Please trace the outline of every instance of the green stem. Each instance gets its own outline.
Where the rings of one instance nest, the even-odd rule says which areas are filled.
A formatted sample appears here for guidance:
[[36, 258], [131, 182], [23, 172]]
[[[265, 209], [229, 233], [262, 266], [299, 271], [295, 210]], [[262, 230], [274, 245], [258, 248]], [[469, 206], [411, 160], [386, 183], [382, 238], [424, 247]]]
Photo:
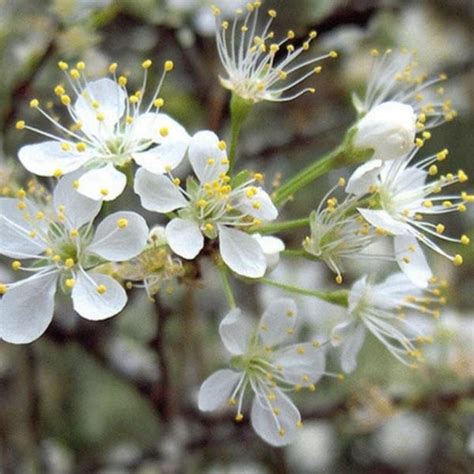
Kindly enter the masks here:
[[260, 278], [259, 282], [282, 289], [289, 292], [303, 295], [308, 296], [312, 296], [327, 302], [335, 304], [346, 307], [348, 306], [348, 290], [341, 290], [330, 292], [311, 290], [306, 289], [295, 286], [282, 283], [266, 278]]
[[231, 173], [235, 164], [238, 142], [241, 129], [252, 108], [253, 104], [252, 102], [244, 99], [233, 93], [232, 95], [230, 107], [231, 113], [231, 140], [229, 154], [228, 158], [230, 163], [229, 170]]
[[262, 234], [269, 234], [297, 228], [304, 227], [309, 225], [309, 218], [303, 218], [287, 221], [278, 222], [264, 225], [252, 227], [249, 231]]
[[218, 268], [221, 279], [223, 286], [225, 295], [230, 308], [231, 309], [235, 308], [236, 304], [228, 276], [229, 276], [229, 272], [227, 268], [224, 264], [218, 264]]
[[295, 192], [308, 185], [321, 176], [332, 170], [343, 166], [346, 164], [344, 147], [341, 146], [331, 151], [316, 161], [300, 171], [282, 185], [274, 194], [273, 200], [276, 205], [281, 205], [291, 197]]

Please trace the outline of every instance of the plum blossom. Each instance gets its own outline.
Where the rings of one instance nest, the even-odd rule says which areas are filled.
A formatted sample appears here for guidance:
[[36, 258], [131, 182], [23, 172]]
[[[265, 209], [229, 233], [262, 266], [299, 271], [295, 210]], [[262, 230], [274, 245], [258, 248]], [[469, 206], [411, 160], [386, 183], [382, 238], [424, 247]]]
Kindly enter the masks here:
[[366, 276], [357, 281], [352, 287], [349, 294], [348, 307], [349, 320], [335, 326], [332, 331], [332, 341], [333, 345], [341, 348], [341, 367], [347, 373], [351, 373], [357, 366], [357, 356], [363, 344], [368, 330], [372, 333], [390, 352], [396, 359], [406, 365], [413, 366], [415, 361], [422, 361], [422, 355], [420, 349], [415, 345], [430, 342], [431, 338], [421, 333], [421, 329], [412, 320], [412, 313], [417, 311], [437, 318], [440, 314], [438, 309], [434, 309], [428, 306], [443, 302], [439, 288], [432, 288], [428, 291], [422, 289], [413, 284], [402, 272], [390, 276], [384, 282], [377, 284], [371, 284]]
[[0, 254], [15, 259], [11, 265], [12, 269], [32, 275], [12, 283], [0, 283], [0, 339], [19, 344], [31, 342], [41, 336], [52, 320], [57, 286], [72, 297], [74, 310], [86, 319], [97, 320], [108, 318], [120, 312], [127, 302], [126, 292], [120, 284], [110, 276], [97, 272], [98, 266], [103, 263], [127, 260], [139, 254], [146, 243], [148, 228], [143, 218], [134, 212], [116, 212], [105, 218], [94, 231], [93, 222], [100, 210], [101, 203], [85, 197], [74, 191], [74, 174], [60, 179], [52, 195], [42, 193], [35, 199], [22, 190], [18, 194], [18, 198], [0, 198]]
[[262, 188], [254, 184], [262, 178], [257, 174], [251, 179], [244, 172], [243, 179], [236, 178], [233, 182], [228, 174], [229, 164], [224, 143], [211, 131], [200, 131], [192, 138], [189, 147], [189, 158], [198, 182], [192, 178], [187, 180], [186, 189], [180, 188], [180, 180], [171, 176], [157, 176], [144, 169], [139, 170], [136, 175], [135, 190], [140, 197], [142, 206], [146, 209], [161, 213], [177, 212], [177, 217], [173, 217], [164, 230], [168, 244], [177, 255], [190, 260], [195, 258], [204, 247], [205, 237], [212, 240], [219, 238], [219, 248], [222, 259], [235, 273], [251, 278], [258, 278], [264, 275], [267, 266], [264, 249], [245, 229], [262, 222], [274, 220], [278, 213], [269, 196]]
[[218, 53], [227, 75], [219, 79], [223, 87], [230, 90], [243, 99], [256, 103], [262, 101], [284, 102], [292, 100], [308, 92], [314, 93], [316, 89], [309, 87], [305, 88], [295, 93], [287, 95], [289, 91], [300, 84], [313, 75], [321, 72], [322, 67], [314, 65], [325, 58], [337, 58], [337, 54], [334, 50], [327, 54], [302, 61], [297, 61], [303, 53], [310, 49], [310, 45], [317, 35], [315, 31], [310, 32], [308, 37], [299, 48], [290, 43], [297, 35], [290, 29], [284, 39], [279, 41], [274, 41], [274, 34], [270, 29], [272, 22], [277, 15], [276, 11], [272, 9], [268, 11], [268, 19], [265, 24], [262, 31], [258, 31], [258, 22], [259, 12], [262, 2], [256, 1], [247, 3], [246, 8], [238, 9], [233, 21], [222, 20], [220, 7], [212, 7], [216, 18], [216, 39]]
[[267, 308], [256, 325], [237, 308], [230, 311], [219, 326], [220, 337], [231, 357], [230, 364], [233, 369], [221, 369], [211, 375], [201, 386], [198, 399], [199, 408], [203, 411], [213, 411], [228, 405], [237, 409], [236, 421], [241, 421], [244, 416], [242, 412], [245, 394], [249, 388], [254, 395], [250, 416], [252, 425], [257, 434], [272, 446], [281, 446], [291, 443], [296, 437], [298, 427], [302, 426], [300, 412], [286, 393], [292, 391], [299, 391], [304, 388], [314, 392], [316, 383], [325, 373], [325, 351], [319, 342], [284, 345], [285, 341], [295, 332], [297, 318], [296, 305], [292, 299], [282, 298], [273, 301]]
[[122, 193], [128, 180], [124, 172], [132, 160], [138, 165], [154, 173], [161, 174], [176, 167], [184, 157], [190, 137], [182, 126], [170, 117], [160, 112], [165, 101], [158, 95], [166, 74], [173, 69], [173, 63], [167, 60], [158, 86], [145, 106], [148, 70], [151, 66], [151, 60], [143, 61], [144, 77], [141, 88], [130, 96], [126, 87], [128, 79], [124, 76], [116, 77], [117, 63], [111, 64], [110, 71], [112, 77], [88, 81], [85, 72], [85, 64], [81, 61], [71, 70], [66, 62], [60, 62], [59, 66], [64, 72], [75, 97], [75, 102], [66, 91], [66, 86], [58, 85], [53, 89], [60, 102], [66, 108], [72, 122], [70, 127], [61, 123], [44, 110], [37, 99], [31, 100], [30, 106], [40, 112], [56, 129], [56, 134], [40, 130], [27, 124], [23, 120], [17, 121], [17, 129], [28, 129], [46, 137], [47, 141], [24, 146], [19, 151], [19, 159], [28, 171], [40, 176], [61, 176], [79, 169], [83, 172], [78, 179], [77, 190], [85, 196], [95, 200], [113, 200]]

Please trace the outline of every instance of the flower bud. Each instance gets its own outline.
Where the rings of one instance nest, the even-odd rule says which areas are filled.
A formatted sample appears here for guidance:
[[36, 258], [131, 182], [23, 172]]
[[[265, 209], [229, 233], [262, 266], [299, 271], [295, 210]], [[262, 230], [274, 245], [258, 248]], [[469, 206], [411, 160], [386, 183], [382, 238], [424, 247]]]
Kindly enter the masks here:
[[411, 150], [414, 145], [416, 131], [416, 115], [412, 107], [409, 105], [393, 101], [382, 103], [374, 107], [361, 119], [357, 125], [357, 131], [354, 137], [353, 145], [359, 149], [374, 149], [373, 159], [392, 160], [402, 156]]

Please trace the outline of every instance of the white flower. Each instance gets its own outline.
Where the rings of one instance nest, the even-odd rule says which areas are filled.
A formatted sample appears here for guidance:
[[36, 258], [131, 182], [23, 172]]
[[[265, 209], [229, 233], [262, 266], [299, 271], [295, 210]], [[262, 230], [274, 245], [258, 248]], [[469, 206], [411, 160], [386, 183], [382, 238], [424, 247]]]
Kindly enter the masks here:
[[264, 253], [266, 260], [268, 270], [271, 271], [277, 266], [280, 260], [280, 253], [285, 250], [285, 246], [284, 242], [280, 239], [276, 237], [272, 236], [263, 236], [257, 233], [251, 235], [258, 242], [262, 249]]
[[[268, 18], [262, 31], [257, 31], [259, 10], [261, 5], [260, 1], [247, 3], [246, 9], [237, 10], [237, 15], [231, 25], [228, 20], [221, 21], [221, 9], [213, 7], [216, 18], [216, 38], [218, 53], [228, 76], [220, 79], [222, 85], [244, 99], [256, 103], [264, 100], [280, 102], [292, 100], [307, 92], [315, 92], [314, 88], [305, 88], [289, 96], [288, 92], [314, 74], [320, 73], [322, 66], [314, 66], [315, 63], [329, 57], [333, 58], [337, 57], [337, 53], [333, 51], [327, 54], [304, 61], [296, 61], [304, 52], [309, 50], [311, 41], [316, 37], [316, 32], [312, 31], [306, 41], [301, 46], [296, 47], [289, 42], [295, 38], [295, 33], [290, 30], [282, 41], [274, 41], [274, 33], [269, 29], [277, 14], [275, 10], [268, 10]], [[286, 53], [282, 52], [285, 44]]]
[[94, 200], [112, 200], [122, 193], [126, 185], [126, 175], [118, 169], [130, 166], [131, 160], [154, 173], [161, 174], [176, 167], [182, 161], [190, 138], [184, 128], [167, 115], [159, 112], [164, 103], [163, 99], [158, 97], [163, 80], [167, 72], [173, 69], [173, 62], [166, 61], [159, 85], [142, 110], [142, 105], [146, 95], [147, 75], [152, 62], [148, 60], [141, 64], [145, 72], [142, 87], [129, 97], [126, 87], [127, 80], [125, 76], [116, 77], [117, 64], [110, 65], [111, 78], [104, 78], [89, 82], [86, 77], [83, 62], [78, 63], [72, 70], [64, 61], [58, 64], [64, 72], [76, 99], [74, 103], [62, 85], [56, 86], [54, 90], [61, 104], [66, 107], [72, 121], [72, 126], [63, 125], [41, 108], [38, 99], [31, 100], [30, 106], [36, 109], [56, 127], [56, 134], [43, 131], [27, 125], [22, 121], [17, 122], [17, 129], [28, 129], [47, 137], [48, 141], [22, 147], [19, 151], [19, 159], [28, 171], [41, 176], [61, 176], [81, 168], [83, 172], [78, 181], [78, 192]]
[[357, 131], [354, 137], [353, 145], [357, 148], [362, 149], [374, 149], [373, 159], [392, 160], [404, 155], [414, 146], [417, 130], [416, 126], [417, 118], [412, 106], [406, 104], [390, 101], [392, 102], [385, 102], [374, 107], [357, 123]]
[[334, 346], [341, 346], [341, 367], [347, 373], [352, 372], [357, 366], [357, 356], [364, 342], [367, 330], [371, 332], [399, 361], [406, 365], [413, 366], [412, 360], [422, 361], [422, 354], [415, 344], [430, 342], [430, 338], [420, 333], [418, 325], [412, 323], [409, 312], [416, 311], [439, 318], [439, 310], [427, 306], [431, 304], [441, 303], [444, 299], [439, 297], [440, 292], [438, 288], [431, 289], [428, 293], [414, 285], [403, 273], [391, 275], [385, 282], [378, 284], [370, 284], [366, 276], [356, 282], [350, 291], [348, 310], [351, 320], [335, 326], [332, 332], [332, 341]]
[[[11, 343], [28, 343], [40, 337], [50, 323], [53, 316], [55, 294], [58, 283], [65, 292], [71, 292], [74, 310], [86, 319], [100, 320], [113, 316], [122, 310], [128, 299], [122, 286], [111, 277], [97, 272], [96, 267], [105, 261], [118, 261], [127, 260], [137, 255], [144, 247], [148, 233], [147, 225], [142, 217], [132, 212], [118, 212], [110, 215], [99, 224], [95, 233], [92, 224], [101, 207], [100, 202], [88, 199], [75, 192], [73, 188], [74, 175], [63, 178], [57, 185], [53, 197], [42, 194], [43, 202], [27, 197], [26, 191], [20, 191], [17, 198], [0, 198], [0, 253], [13, 259], [12, 268], [17, 271], [21, 270], [32, 275], [11, 284], [0, 283], [0, 292], [3, 296], [0, 302], [0, 338]], [[23, 260], [31, 261], [30, 265], [22, 264]]]
[[135, 190], [141, 199], [142, 206], [146, 209], [162, 213], [168, 213], [178, 210], [179, 217], [173, 218], [166, 227], [165, 233], [169, 245], [176, 254], [186, 259], [194, 259], [204, 247], [204, 237], [211, 239], [219, 238], [220, 253], [225, 263], [235, 272], [246, 277], [254, 278], [263, 277], [267, 266], [264, 252], [258, 242], [243, 230], [264, 220], [274, 220], [278, 213], [269, 196], [264, 190], [253, 184], [261, 178], [258, 174], [252, 180], [244, 176], [241, 182], [234, 181], [227, 175], [229, 164], [224, 145], [213, 132], [203, 131], [197, 133], [191, 140], [189, 148], [189, 159], [198, 180], [188, 179], [186, 191], [179, 186], [179, 179], [173, 180], [166, 176], [157, 176], [142, 169], [137, 172]]
[[237, 408], [236, 420], [241, 422], [244, 397], [247, 389], [251, 389], [255, 395], [251, 410], [251, 419], [252, 425], [257, 434], [272, 446], [282, 446], [292, 442], [296, 436], [298, 427], [302, 425], [299, 411], [285, 392], [298, 391], [304, 388], [314, 391], [316, 382], [325, 374], [325, 353], [318, 342], [293, 344], [277, 348], [294, 332], [296, 324], [296, 306], [293, 300], [284, 298], [273, 301], [262, 315], [257, 327], [241, 313], [240, 309], [233, 309], [222, 321], [219, 327], [220, 336], [226, 348], [231, 355], [231, 365], [234, 369], [222, 369], [213, 374], [202, 384], [199, 394], [199, 408], [204, 411], [212, 411], [223, 407], [227, 404]]
[[468, 179], [466, 174], [460, 169], [456, 175], [449, 173], [427, 183], [428, 176], [435, 176], [438, 172], [438, 163], [446, 159], [448, 151], [444, 150], [417, 163], [412, 164], [418, 150], [416, 146], [411, 152], [400, 159], [384, 163], [377, 170], [377, 163], [365, 164], [360, 167], [348, 183], [348, 188], [356, 195], [362, 195], [368, 192], [372, 193], [370, 201], [370, 208], [357, 208], [362, 216], [373, 226], [395, 236], [395, 249], [396, 257], [402, 269], [413, 282], [422, 286], [426, 286], [431, 273], [422, 252], [418, 247], [417, 240], [450, 260], [457, 265], [462, 264], [462, 257], [458, 254], [450, 255], [438, 246], [433, 237], [468, 245], [470, 239], [464, 235], [458, 239], [446, 236], [444, 224], [425, 221], [426, 216], [430, 218], [457, 211], [462, 212], [466, 211], [466, 203], [474, 201], [474, 197], [464, 192], [458, 195], [442, 193], [443, 188], [458, 183], [464, 183]]
[[[359, 113], [365, 115], [383, 103], [399, 103], [410, 107], [417, 118], [417, 127], [419, 131], [436, 126], [446, 121], [450, 121], [456, 116], [456, 112], [452, 109], [451, 101], [443, 99], [444, 89], [437, 85], [448, 78], [443, 73], [437, 77], [430, 77], [419, 71], [415, 55], [404, 50], [397, 52], [390, 50], [381, 55], [377, 50], [373, 50], [371, 54], [375, 57], [363, 102], [354, 95], [354, 103]], [[411, 117], [407, 112], [407, 118], [411, 121]]]

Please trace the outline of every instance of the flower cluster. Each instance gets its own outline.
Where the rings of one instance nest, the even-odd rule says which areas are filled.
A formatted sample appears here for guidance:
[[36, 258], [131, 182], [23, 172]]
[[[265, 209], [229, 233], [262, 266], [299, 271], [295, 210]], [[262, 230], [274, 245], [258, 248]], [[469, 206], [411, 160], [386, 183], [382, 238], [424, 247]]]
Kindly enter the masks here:
[[[110, 64], [108, 76], [89, 81], [84, 61], [74, 65], [58, 62], [66, 80], [53, 88], [58, 101], [43, 108], [38, 99], [31, 99], [30, 105], [52, 125], [53, 131], [44, 131], [20, 119], [15, 128], [33, 131], [48, 140], [20, 147], [17, 158], [30, 173], [58, 180], [51, 192], [34, 180], [19, 189], [0, 182], [0, 254], [12, 260], [10, 269], [22, 276], [14, 281], [0, 282], [0, 339], [17, 344], [30, 343], [42, 335], [52, 321], [57, 290], [71, 297], [73, 310], [85, 319], [100, 320], [119, 314], [127, 303], [127, 290], [144, 289], [151, 300], [163, 289], [170, 294], [175, 286], [193, 284], [201, 277], [200, 261], [208, 257], [221, 280], [230, 311], [219, 324], [219, 334], [230, 357], [227, 366], [216, 371], [200, 386], [198, 407], [206, 413], [229, 406], [236, 410], [235, 421], [243, 421], [247, 392], [254, 394], [249, 416], [256, 434], [275, 447], [293, 442], [302, 423], [300, 412], [289, 393], [314, 390], [321, 376], [344, 378], [326, 370], [326, 352], [335, 348], [340, 352], [342, 371], [352, 373], [367, 335], [372, 334], [400, 363], [413, 367], [424, 361], [420, 345], [432, 341], [415, 322], [414, 313], [438, 318], [445, 299], [422, 248], [427, 247], [460, 266], [463, 256], [440, 247], [440, 240], [468, 246], [469, 236], [449, 237], [440, 215], [465, 211], [474, 196], [465, 191], [445, 191], [469, 180], [464, 171], [439, 173], [448, 153], [447, 149], [418, 160], [418, 153], [436, 125], [454, 118], [456, 114], [438, 84], [445, 76], [429, 79], [419, 74], [413, 54], [373, 51], [376, 58], [364, 100], [353, 97], [358, 116], [335, 151], [296, 175], [271, 195], [264, 190], [264, 174], [236, 166], [239, 131], [252, 105], [262, 101], [282, 102], [296, 98], [314, 88], [290, 92], [312, 75], [321, 73], [320, 59], [338, 57], [335, 52], [302, 60], [317, 32], [312, 32], [300, 41], [292, 30], [279, 42], [270, 27], [277, 14], [271, 9], [261, 26], [260, 0], [236, 11], [233, 22], [221, 18], [219, 7], [212, 7], [217, 23], [217, 50], [227, 75], [219, 80], [232, 93], [230, 146], [210, 129], [188, 133], [180, 123], [161, 111], [165, 103], [159, 92], [165, 78], [175, 65], [166, 60], [155, 90], [148, 91], [151, 60], [143, 61], [141, 86], [132, 93], [127, 87], [129, 77], [117, 74], [118, 64]], [[299, 343], [297, 309], [293, 299], [275, 298], [256, 324], [237, 307], [233, 284], [236, 278], [244, 284], [268, 284], [289, 292], [312, 296], [344, 307], [344, 321], [333, 325], [330, 337]], [[378, 283], [376, 274], [360, 275], [352, 287], [335, 291], [303, 288], [268, 278], [283, 256], [323, 261], [335, 275], [340, 286], [349, 261], [357, 259], [398, 263], [400, 270]], [[348, 180], [341, 178], [308, 216], [288, 221], [280, 220], [278, 191], [286, 188], [286, 197], [343, 164], [359, 164]], [[127, 189], [155, 225], [150, 230], [143, 216], [130, 210], [111, 212], [110, 205]], [[308, 234], [299, 247], [291, 249], [273, 233], [308, 226]], [[393, 243], [388, 250], [374, 252], [371, 247], [383, 240]], [[50, 110], [58, 105], [66, 111], [61, 118]]]

